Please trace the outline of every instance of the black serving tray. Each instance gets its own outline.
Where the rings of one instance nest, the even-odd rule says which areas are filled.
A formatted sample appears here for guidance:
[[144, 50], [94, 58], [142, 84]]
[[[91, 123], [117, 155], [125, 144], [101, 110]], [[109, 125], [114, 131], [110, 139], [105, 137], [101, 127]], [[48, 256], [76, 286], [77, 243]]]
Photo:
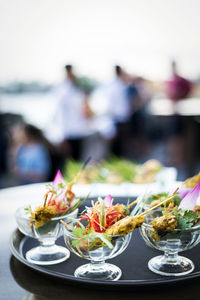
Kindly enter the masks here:
[[[38, 244], [37, 240], [23, 235], [17, 228], [12, 235], [10, 241], [10, 248], [13, 255], [20, 261], [32, 269], [55, 280], [61, 280], [72, 285], [78, 285], [91, 288], [99, 288], [97, 287], [108, 289], [125, 289], [130, 288], [170, 284], [177, 283], [200, 277], [200, 258], [199, 260], [200, 245], [198, 245], [192, 249], [184, 253], [183, 255], [191, 259], [195, 265], [195, 269], [191, 274], [179, 277], [168, 277], [155, 274], [150, 271], [147, 266], [149, 259], [161, 253], [161, 252], [147, 246], [146, 245], [140, 235], [138, 228], [134, 231], [129, 245], [125, 251], [120, 255], [113, 259], [109, 260], [109, 262], [114, 264], [121, 268], [122, 272], [122, 276], [120, 280], [116, 281], [106, 281], [82, 279], [74, 277], [74, 272], [77, 267], [86, 263], [88, 263], [88, 261], [78, 257], [72, 253], [67, 261], [60, 263], [56, 265], [44, 266], [35, 265], [28, 262], [25, 258], [25, 253], [30, 249]], [[64, 246], [64, 241], [62, 236], [56, 242], [56, 244]]]

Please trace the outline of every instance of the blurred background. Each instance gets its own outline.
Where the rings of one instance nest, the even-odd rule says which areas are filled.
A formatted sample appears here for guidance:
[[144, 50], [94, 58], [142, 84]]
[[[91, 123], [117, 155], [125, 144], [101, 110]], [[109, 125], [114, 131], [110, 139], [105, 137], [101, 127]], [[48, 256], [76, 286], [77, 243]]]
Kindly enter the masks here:
[[200, 22], [199, 16], [200, 4], [199, 0], [170, 0], [166, 1], [152, 0], [83, 0], [15, 0], [0, 0], [0, 39], [1, 43], [0, 64], [0, 188], [23, 184], [52, 180], [58, 168], [65, 172], [69, 160], [84, 161], [89, 155], [96, 162], [113, 156], [126, 159], [139, 164], [153, 158], [161, 162], [164, 166], [177, 168], [179, 180], [184, 180], [198, 172], [200, 167], [199, 143], [200, 131], [200, 38], [199, 34]]

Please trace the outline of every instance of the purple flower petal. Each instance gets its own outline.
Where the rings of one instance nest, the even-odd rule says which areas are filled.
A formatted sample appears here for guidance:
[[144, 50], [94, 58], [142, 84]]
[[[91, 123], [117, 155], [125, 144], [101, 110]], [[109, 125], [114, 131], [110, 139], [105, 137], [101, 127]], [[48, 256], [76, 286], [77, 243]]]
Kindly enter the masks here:
[[55, 177], [53, 181], [53, 186], [57, 187], [59, 183], [64, 182], [64, 179], [60, 171], [61, 170], [58, 170]]
[[188, 194], [184, 197], [179, 206], [179, 209], [185, 210], [190, 209], [188, 210], [193, 210], [195, 208], [197, 200], [200, 194], [200, 181]]
[[192, 192], [192, 188], [181, 188], [178, 190], [178, 194], [177, 195], [181, 198], [183, 199], [191, 190]]
[[113, 200], [111, 195], [108, 195], [108, 196], [104, 198], [104, 203], [106, 207], [110, 207], [112, 204], [112, 200]]

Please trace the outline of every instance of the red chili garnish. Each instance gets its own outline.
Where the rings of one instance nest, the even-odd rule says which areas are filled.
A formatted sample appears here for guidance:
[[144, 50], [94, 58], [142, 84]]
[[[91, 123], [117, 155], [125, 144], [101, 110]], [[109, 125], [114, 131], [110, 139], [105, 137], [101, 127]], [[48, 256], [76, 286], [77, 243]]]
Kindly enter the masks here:
[[174, 209], [174, 206], [171, 206], [166, 208], [168, 212], [169, 211], [170, 211]]

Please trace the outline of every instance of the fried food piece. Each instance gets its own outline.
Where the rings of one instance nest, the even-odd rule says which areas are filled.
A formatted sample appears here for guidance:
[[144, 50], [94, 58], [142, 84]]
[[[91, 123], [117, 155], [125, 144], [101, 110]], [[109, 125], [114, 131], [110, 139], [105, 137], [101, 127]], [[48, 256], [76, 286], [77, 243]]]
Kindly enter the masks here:
[[137, 227], [141, 226], [142, 224], [145, 220], [144, 216], [128, 216], [120, 220], [107, 229], [105, 232], [108, 235], [125, 235], [130, 232], [131, 232]]
[[36, 229], [42, 226], [46, 223], [50, 221], [56, 214], [57, 216], [57, 209], [52, 206], [40, 206], [36, 208], [35, 211], [31, 212], [30, 221], [31, 225], [35, 224], [35, 227]]
[[114, 206], [117, 211], [123, 214], [124, 214], [126, 210], [126, 206], [123, 204], [118, 204], [120, 203], [117, 204]]
[[176, 227], [177, 229], [178, 223], [176, 216], [169, 214], [170, 215], [165, 215], [161, 217], [156, 218], [149, 224], [153, 226], [154, 232], [151, 237], [155, 240], [158, 241], [160, 240], [160, 236], [161, 237], [167, 233], [172, 232], [173, 232]]
[[200, 181], [200, 173], [198, 173], [198, 174], [185, 180], [183, 184], [183, 187], [188, 188], [194, 188]]
[[136, 227], [141, 227], [141, 226], [145, 221], [145, 217], [143, 216], [135, 216], [136, 220], [137, 220], [137, 224]]

